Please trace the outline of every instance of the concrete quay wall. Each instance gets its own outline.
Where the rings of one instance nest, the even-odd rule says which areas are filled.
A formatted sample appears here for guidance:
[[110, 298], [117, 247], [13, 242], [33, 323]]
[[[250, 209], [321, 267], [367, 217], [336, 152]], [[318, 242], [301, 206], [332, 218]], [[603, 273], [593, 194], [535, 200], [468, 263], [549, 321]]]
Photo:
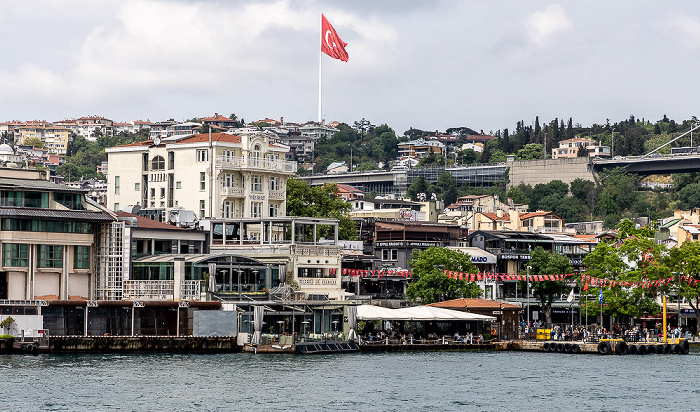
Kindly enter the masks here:
[[236, 337], [204, 337], [142, 336], [51, 336], [48, 348], [39, 348], [40, 352], [59, 353], [76, 353], [80, 352], [91, 353], [144, 353], [165, 352], [198, 353], [227, 353], [240, 351], [240, 347], [236, 343]]
[[585, 180], [598, 182], [592, 164], [588, 158], [583, 157], [579, 158], [568, 158], [539, 160], [517, 161], [510, 161], [506, 163], [509, 171], [509, 179], [508, 188], [524, 183], [534, 187], [537, 184], [546, 184], [553, 180], [560, 180], [565, 183], [569, 184], [573, 181], [578, 178]]

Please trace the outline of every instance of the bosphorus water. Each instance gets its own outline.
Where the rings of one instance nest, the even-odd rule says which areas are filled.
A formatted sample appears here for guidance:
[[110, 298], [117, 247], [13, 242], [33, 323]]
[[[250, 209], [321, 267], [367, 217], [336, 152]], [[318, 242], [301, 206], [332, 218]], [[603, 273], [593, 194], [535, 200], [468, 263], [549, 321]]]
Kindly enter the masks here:
[[166, 354], [126, 355], [44, 355], [32, 356], [0, 355], [0, 403], [2, 410], [86, 411], [117, 410], [287, 410], [310, 411], [342, 410], [407, 411], [421, 410], [528, 411], [569, 410], [581, 411], [700, 410], [700, 352], [692, 351], [689, 355], [610, 356], [515, 352], [451, 352], [321, 355], [315, 356], [231, 354], [215, 355]]

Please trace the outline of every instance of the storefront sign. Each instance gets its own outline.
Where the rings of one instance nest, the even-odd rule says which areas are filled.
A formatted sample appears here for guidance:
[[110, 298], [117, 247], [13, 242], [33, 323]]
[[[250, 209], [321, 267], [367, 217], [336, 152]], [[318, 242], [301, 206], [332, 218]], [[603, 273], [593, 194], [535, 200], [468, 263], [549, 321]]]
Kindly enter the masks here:
[[503, 260], [530, 260], [532, 256], [528, 255], [508, 254], [500, 254], [498, 257]]

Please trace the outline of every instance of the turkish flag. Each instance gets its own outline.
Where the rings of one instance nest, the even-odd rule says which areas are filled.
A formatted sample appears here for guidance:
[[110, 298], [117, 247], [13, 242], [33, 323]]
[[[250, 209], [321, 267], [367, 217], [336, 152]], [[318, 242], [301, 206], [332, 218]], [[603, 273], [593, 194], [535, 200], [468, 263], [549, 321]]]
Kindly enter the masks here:
[[589, 284], [587, 280], [583, 288], [583, 291], [587, 291], [589, 288]]
[[334, 58], [347, 62], [349, 57], [345, 49], [347, 43], [343, 42], [332, 26], [322, 13], [322, 28], [321, 51], [326, 54]]

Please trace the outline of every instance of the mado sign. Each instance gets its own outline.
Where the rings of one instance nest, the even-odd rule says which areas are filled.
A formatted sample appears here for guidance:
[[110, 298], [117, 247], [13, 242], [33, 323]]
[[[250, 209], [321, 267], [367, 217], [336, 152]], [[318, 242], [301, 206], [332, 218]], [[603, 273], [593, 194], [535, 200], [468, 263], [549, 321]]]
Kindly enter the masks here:
[[495, 264], [497, 259], [493, 256], [471, 256], [471, 260], [473, 263], [488, 264]]

